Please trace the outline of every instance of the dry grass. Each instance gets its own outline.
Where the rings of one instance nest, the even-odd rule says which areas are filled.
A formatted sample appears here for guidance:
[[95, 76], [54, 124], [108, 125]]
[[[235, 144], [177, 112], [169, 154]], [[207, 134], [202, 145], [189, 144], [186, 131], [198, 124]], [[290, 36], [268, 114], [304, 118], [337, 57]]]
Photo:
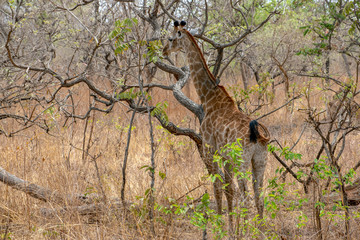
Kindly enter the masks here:
[[[36, 129], [26, 130], [20, 137], [6, 138], [1, 135], [0, 156], [1, 166], [18, 177], [59, 192], [64, 195], [73, 193], [88, 194], [95, 193], [101, 196], [101, 187], [108, 199], [119, 199], [122, 179], [121, 172], [130, 114], [125, 107], [119, 104], [110, 115], [102, 115], [97, 112], [94, 121], [89, 120], [85, 138], [86, 148], [92, 124], [94, 129], [88, 152], [93, 156], [99, 155], [96, 161], [101, 179], [97, 177], [95, 165], [89, 156], [84, 161], [82, 151], [85, 122], [78, 121], [67, 128], [63, 128], [61, 118], [56, 119], [51, 136]], [[145, 239], [152, 238], [146, 213], [141, 212], [144, 194], [150, 185], [150, 176], [140, 167], [150, 164], [149, 136], [146, 115], [137, 115], [133, 131], [127, 170], [126, 200], [135, 204], [137, 210], [131, 211], [120, 210], [107, 212], [103, 214], [84, 216], [75, 211], [58, 211], [62, 206], [41, 202], [0, 183], [0, 231], [2, 238], [6, 232], [10, 239]], [[163, 131], [154, 119], [156, 146], [156, 201], [160, 204], [167, 204], [167, 198], [177, 199], [198, 186], [203, 185], [188, 195], [196, 200], [206, 191], [212, 193], [212, 186], [205, 177], [207, 173], [194, 144], [184, 137], [175, 137]], [[290, 211], [282, 209], [274, 219], [269, 218], [267, 229], [287, 239], [313, 239], [314, 235], [311, 203], [301, 209]], [[282, 145], [290, 146], [297, 141], [304, 123], [304, 115], [296, 109], [302, 109], [303, 101], [296, 101], [293, 114], [284, 108], [261, 121], [269, 127], [272, 134]], [[201, 239], [202, 232], [192, 225], [186, 217], [181, 217], [171, 214], [166, 215], [156, 212], [155, 227], [158, 239]], [[167, 100], [169, 104], [168, 114], [170, 120], [174, 120], [179, 125], [198, 129], [199, 124], [192, 115], [181, 107], [170, 94], [155, 89], [153, 102]], [[312, 162], [320, 143], [319, 139], [311, 128], [307, 128], [303, 137], [293, 151], [303, 154], [302, 162]], [[357, 161], [357, 155], [360, 143], [358, 135], [354, 134], [349, 139], [341, 163], [344, 169], [350, 169]], [[324, 218], [324, 228], [328, 229], [326, 239], [343, 238], [343, 222], [336, 219], [337, 225]], [[306, 197], [300, 185], [288, 175], [286, 183], [295, 183], [288, 186], [289, 200], [298, 192], [302, 197]], [[273, 157], [269, 155], [265, 181], [274, 177], [279, 164]], [[260, 114], [265, 113], [279, 106], [285, 101], [283, 90], [277, 90], [274, 104], [261, 109]], [[305, 226], [300, 229], [296, 227], [301, 213], [305, 213], [309, 218]], [[44, 216], [42, 209], [52, 209], [56, 212], [52, 217]], [[316, 106], [323, 107], [316, 94], [313, 100]], [[358, 224], [353, 220], [354, 237], [358, 231]], [[162, 179], [158, 176], [159, 171], [166, 173], [166, 178]], [[187, 89], [193, 99], [196, 95], [195, 91]], [[256, 210], [252, 206], [249, 211], [254, 214]], [[178, 202], [184, 202], [184, 197]], [[357, 208], [351, 209], [356, 212]]]

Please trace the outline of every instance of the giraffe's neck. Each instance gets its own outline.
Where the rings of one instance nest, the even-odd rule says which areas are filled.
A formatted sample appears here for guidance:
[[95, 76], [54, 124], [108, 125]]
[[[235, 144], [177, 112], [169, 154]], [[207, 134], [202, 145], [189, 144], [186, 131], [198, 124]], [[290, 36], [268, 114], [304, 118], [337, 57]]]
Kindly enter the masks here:
[[186, 46], [186, 53], [190, 69], [191, 75], [193, 79], [195, 88], [198, 95], [206, 113], [207, 112], [221, 108], [228, 107], [234, 107], [235, 105], [233, 100], [222, 86], [217, 86], [215, 79], [209, 70], [206, 63], [204, 58], [197, 44], [193, 38], [189, 36], [188, 46]]

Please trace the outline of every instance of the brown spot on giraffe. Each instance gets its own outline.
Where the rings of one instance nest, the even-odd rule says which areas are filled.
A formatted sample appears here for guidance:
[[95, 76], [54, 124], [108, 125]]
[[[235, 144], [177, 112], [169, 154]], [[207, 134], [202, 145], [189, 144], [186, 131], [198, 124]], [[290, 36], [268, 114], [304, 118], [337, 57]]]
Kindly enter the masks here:
[[[201, 156], [210, 174], [219, 174], [219, 168], [217, 164], [213, 162], [213, 156], [216, 150], [220, 150], [225, 145], [241, 139], [243, 151], [242, 157], [244, 162], [240, 167], [241, 171], [246, 172], [251, 166], [253, 178], [253, 185], [255, 196], [255, 202], [260, 218], [263, 218], [263, 199], [259, 197], [263, 186], [263, 180], [267, 156], [267, 144], [270, 138], [270, 135], [266, 127], [258, 123], [242, 112], [238, 110], [237, 106], [224, 87], [219, 85], [209, 69], [202, 53], [194, 37], [185, 29], [177, 23], [174, 28], [173, 34], [166, 45], [163, 50], [164, 55], [168, 55], [172, 52], [181, 50], [185, 51], [196, 91], [199, 96], [204, 109], [205, 115], [200, 127], [200, 132], [203, 139], [203, 144]], [[228, 204], [228, 211], [232, 213], [233, 205], [233, 171], [231, 171], [231, 167], [228, 163], [224, 168], [226, 188], [225, 193]], [[218, 213], [222, 213], [222, 183], [217, 178], [214, 184], [214, 193], [216, 201]], [[246, 183], [243, 179], [238, 180], [240, 188], [243, 198], [246, 190]], [[232, 226], [232, 216], [229, 214], [229, 225]], [[260, 125], [261, 133], [257, 130]]]

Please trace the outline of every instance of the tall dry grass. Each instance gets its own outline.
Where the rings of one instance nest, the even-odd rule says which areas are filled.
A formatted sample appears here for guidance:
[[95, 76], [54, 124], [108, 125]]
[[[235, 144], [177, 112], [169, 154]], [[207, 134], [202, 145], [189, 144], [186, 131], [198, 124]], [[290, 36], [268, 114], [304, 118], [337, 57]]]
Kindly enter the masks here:
[[[122, 180], [121, 171], [131, 111], [121, 103], [109, 114], [105, 115], [98, 113], [86, 121], [77, 121], [63, 128], [64, 119], [60, 116], [48, 116], [53, 118], [51, 135], [34, 128], [26, 130], [16, 137], [6, 138], [0, 135], [0, 162], [2, 167], [13, 174], [25, 180], [59, 192], [62, 196], [75, 193], [89, 195], [94, 194], [100, 197], [105, 194], [108, 199], [119, 199]], [[127, 171], [126, 200], [134, 205], [137, 211], [109, 211], [103, 214], [80, 215], [76, 210], [60, 211], [63, 207], [55, 204], [42, 202], [0, 183], [0, 229], [1, 237], [11, 239], [147, 239], [152, 238], [146, 213], [141, 212], [144, 193], [150, 186], [150, 176], [142, 167], [150, 164], [150, 141], [147, 123], [147, 115], [137, 114], [132, 131]], [[184, 193], [191, 197], [197, 199], [206, 191], [212, 194], [212, 185], [206, 177], [207, 173], [194, 143], [185, 137], [176, 137], [164, 131], [154, 118], [156, 153], [156, 203], [167, 204], [169, 199], [176, 199], [180, 202], [185, 201]], [[273, 139], [277, 139], [283, 146], [291, 146], [297, 141], [304, 125], [305, 115], [299, 110], [304, 108], [305, 100], [297, 100], [292, 109], [284, 108], [261, 120], [269, 128]], [[172, 215], [163, 215], [157, 212], [155, 224], [158, 239], [201, 239], [202, 232], [189, 223], [188, 219]], [[299, 211], [290, 211], [283, 209], [274, 219], [270, 219], [269, 229], [286, 239], [312, 239], [313, 233], [312, 212], [304, 207], [303, 211], [310, 211], [307, 225], [301, 229], [296, 227]], [[199, 124], [191, 113], [179, 105], [170, 93], [154, 89], [152, 103], [167, 100], [169, 104], [167, 111], [169, 119], [180, 126], [198, 129]], [[311, 128], [307, 127], [303, 136], [293, 151], [301, 153], [303, 163], [313, 161], [321, 140]], [[346, 169], [353, 167], [356, 162], [360, 143], [358, 135], [354, 134], [349, 139], [340, 164]], [[264, 114], [286, 102], [284, 92], [280, 87], [276, 93], [273, 104], [262, 108], [258, 114]], [[268, 179], [273, 178], [280, 165], [270, 154], [265, 175], [265, 192]], [[300, 185], [288, 175], [285, 182], [294, 184], [286, 189], [291, 193], [305, 195]], [[332, 233], [327, 235], [329, 239], [339, 238], [343, 228], [325, 221]], [[324, 109], [321, 93], [314, 93], [313, 106]], [[192, 85], [185, 91], [193, 100], [197, 98]], [[303, 86], [304, 79], [295, 79], [299, 89]], [[86, 96], [86, 90], [78, 88], [78, 96]], [[53, 210], [51, 216], [44, 215], [44, 209]], [[255, 209], [251, 201], [250, 213], [255, 213]], [[159, 172], [167, 174], [164, 179], [158, 176]], [[241, 79], [232, 79], [237, 84], [241, 84]], [[90, 155], [83, 154], [83, 145]], [[15, 123], [8, 122], [10, 127], [16, 127]], [[89, 141], [91, 127], [93, 132]], [[94, 160], [96, 155], [97, 170]]]

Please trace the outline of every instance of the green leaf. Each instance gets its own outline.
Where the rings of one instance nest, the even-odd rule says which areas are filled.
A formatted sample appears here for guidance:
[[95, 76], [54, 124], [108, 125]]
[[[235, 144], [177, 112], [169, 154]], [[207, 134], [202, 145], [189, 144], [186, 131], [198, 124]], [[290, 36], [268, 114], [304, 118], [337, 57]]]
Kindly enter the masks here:
[[155, 108], [152, 110], [151, 115], [152, 116], [156, 116], [160, 117], [160, 118], [166, 126], [169, 122], [168, 117], [165, 110], [166, 110], [168, 106], [168, 102], [166, 101], [163, 102], [160, 102], [156, 104]]
[[160, 171], [159, 170], [159, 175], [161, 179], [165, 179], [166, 177], [166, 173], [164, 173]]

